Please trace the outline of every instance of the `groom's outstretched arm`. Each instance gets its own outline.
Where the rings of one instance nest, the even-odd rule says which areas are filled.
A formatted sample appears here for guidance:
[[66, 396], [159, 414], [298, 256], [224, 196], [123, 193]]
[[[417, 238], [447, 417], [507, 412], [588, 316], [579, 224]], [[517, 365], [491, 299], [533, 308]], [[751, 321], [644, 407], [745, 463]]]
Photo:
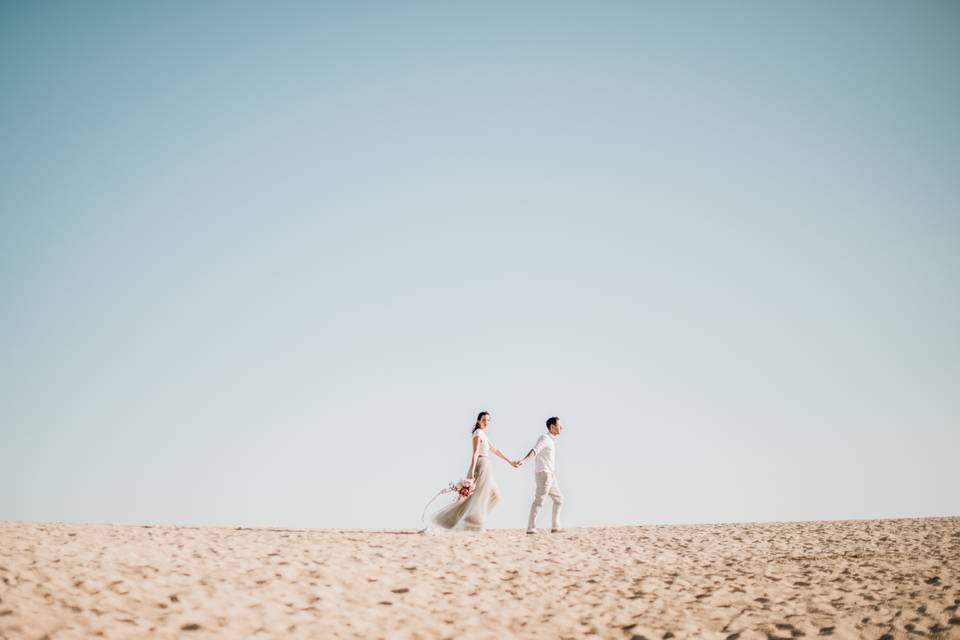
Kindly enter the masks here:
[[541, 435], [538, 439], [533, 448], [529, 451], [525, 457], [518, 461], [518, 465], [521, 465], [525, 462], [532, 457], [536, 456], [543, 448], [546, 444], [546, 440], [545, 436]]
[[518, 461], [518, 465], [521, 465], [527, 461], [527, 460], [536, 455], [535, 449], [531, 449], [526, 456], [521, 459]]

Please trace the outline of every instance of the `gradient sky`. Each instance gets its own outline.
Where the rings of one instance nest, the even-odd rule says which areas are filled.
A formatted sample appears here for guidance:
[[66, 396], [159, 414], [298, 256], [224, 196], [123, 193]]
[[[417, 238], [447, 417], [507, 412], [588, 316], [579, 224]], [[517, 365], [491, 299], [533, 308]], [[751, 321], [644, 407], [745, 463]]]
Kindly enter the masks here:
[[[960, 500], [960, 7], [954, 2], [312, 3], [1, 3], [0, 27], [0, 519], [234, 526], [416, 528], [425, 501], [468, 468], [470, 427], [480, 409], [492, 411], [491, 440], [513, 457], [527, 452], [551, 414], [565, 421], [557, 460], [568, 526], [959, 515]], [[531, 466], [516, 471], [498, 461], [494, 473], [506, 497], [487, 522], [492, 527], [523, 527], [534, 486]]]

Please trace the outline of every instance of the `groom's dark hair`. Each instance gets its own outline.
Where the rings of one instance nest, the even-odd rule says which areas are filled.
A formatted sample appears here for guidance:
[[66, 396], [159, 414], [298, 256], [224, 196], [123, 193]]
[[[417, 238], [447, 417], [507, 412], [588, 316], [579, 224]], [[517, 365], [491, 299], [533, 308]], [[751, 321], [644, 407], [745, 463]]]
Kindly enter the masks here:
[[546, 428], [549, 430], [550, 427], [556, 425], [559, 420], [559, 418], [555, 416], [551, 417], [546, 420]]

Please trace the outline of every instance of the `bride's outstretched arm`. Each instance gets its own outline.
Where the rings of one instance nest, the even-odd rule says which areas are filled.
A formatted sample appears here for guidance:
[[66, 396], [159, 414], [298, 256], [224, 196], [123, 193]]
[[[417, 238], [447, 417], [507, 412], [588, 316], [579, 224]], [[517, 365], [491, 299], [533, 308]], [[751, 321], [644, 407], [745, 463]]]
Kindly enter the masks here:
[[467, 479], [472, 480], [474, 479], [475, 469], [479, 454], [480, 441], [479, 436], [474, 436], [472, 440], [473, 450], [470, 464], [468, 470]]
[[498, 456], [513, 466], [513, 461], [506, 457], [506, 456], [491, 443], [489, 445], [491, 450]]

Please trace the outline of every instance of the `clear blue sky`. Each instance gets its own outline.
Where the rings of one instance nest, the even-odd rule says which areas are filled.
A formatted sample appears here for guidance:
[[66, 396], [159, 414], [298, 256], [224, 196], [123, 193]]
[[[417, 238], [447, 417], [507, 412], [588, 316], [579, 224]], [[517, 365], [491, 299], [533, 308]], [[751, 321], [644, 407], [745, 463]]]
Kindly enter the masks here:
[[[569, 526], [944, 515], [960, 513], [960, 12], [955, 2], [570, 3], [2, 3], [0, 22], [0, 519], [309, 527], [415, 527], [426, 499], [467, 470], [470, 428], [479, 409], [492, 411], [491, 440], [513, 456], [524, 454], [552, 414], [566, 422], [558, 458]], [[506, 498], [488, 522], [494, 527], [523, 527], [533, 488], [532, 469], [494, 468]]]

